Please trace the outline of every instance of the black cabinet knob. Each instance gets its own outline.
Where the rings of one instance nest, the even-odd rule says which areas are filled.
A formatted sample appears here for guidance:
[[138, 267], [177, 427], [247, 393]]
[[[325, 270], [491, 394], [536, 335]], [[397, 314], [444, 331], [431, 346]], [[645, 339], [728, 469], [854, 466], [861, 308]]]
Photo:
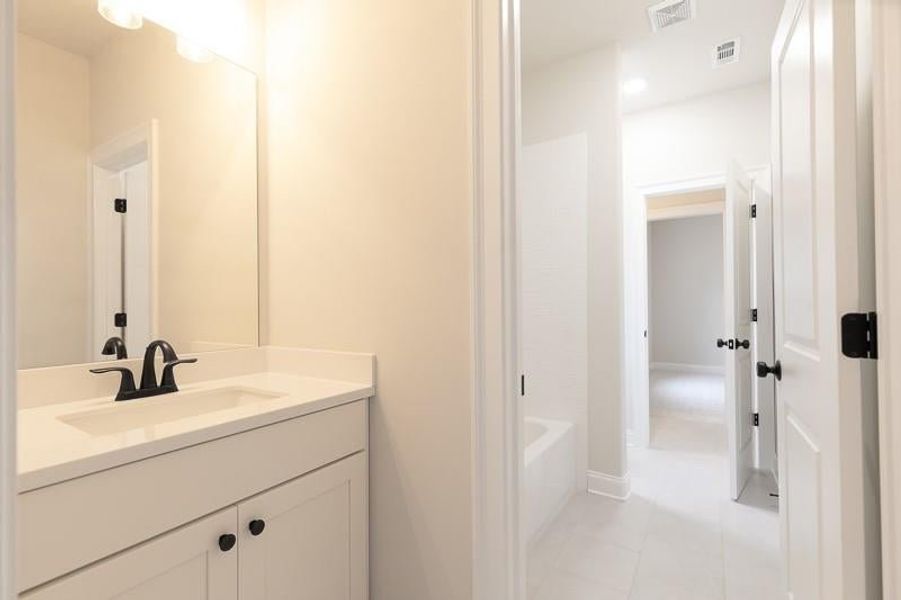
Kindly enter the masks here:
[[728, 345], [726, 341], [722, 339], [718, 339], [716, 343], [717, 348], [723, 348]]
[[735, 344], [736, 348], [738, 348], [749, 349], [751, 344], [749, 340], [743, 340], [735, 339]]
[[231, 550], [236, 544], [237, 540], [237, 536], [233, 534], [224, 534], [219, 537], [218, 542], [219, 547], [221, 551], [226, 552]]
[[765, 378], [770, 374], [774, 375], [778, 382], [782, 380], [782, 368], [781, 361], [777, 360], [773, 366], [771, 367], [764, 362], [757, 362], [757, 374], [759, 378]]
[[264, 520], [260, 519], [255, 519], [249, 522], [248, 528], [250, 532], [254, 536], [258, 536], [264, 531], [266, 524]]

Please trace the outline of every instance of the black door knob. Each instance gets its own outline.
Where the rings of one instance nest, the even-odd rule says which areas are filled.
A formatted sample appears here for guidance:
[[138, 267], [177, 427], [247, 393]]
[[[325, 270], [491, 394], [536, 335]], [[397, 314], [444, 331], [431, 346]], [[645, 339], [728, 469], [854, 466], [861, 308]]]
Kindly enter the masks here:
[[735, 344], [736, 348], [738, 348], [749, 349], [751, 344], [749, 340], [743, 340], [735, 339]]
[[772, 373], [779, 382], [782, 378], [782, 368], [781, 361], [777, 360], [772, 367], [763, 362], [757, 362], [757, 374], [759, 378], [765, 378]]
[[219, 537], [218, 542], [219, 547], [221, 551], [225, 552], [229, 551], [236, 545], [237, 539], [236, 535], [232, 534], [224, 534]]
[[258, 536], [264, 531], [266, 524], [264, 520], [260, 519], [254, 519], [249, 522], [248, 528], [250, 532], [253, 536]]

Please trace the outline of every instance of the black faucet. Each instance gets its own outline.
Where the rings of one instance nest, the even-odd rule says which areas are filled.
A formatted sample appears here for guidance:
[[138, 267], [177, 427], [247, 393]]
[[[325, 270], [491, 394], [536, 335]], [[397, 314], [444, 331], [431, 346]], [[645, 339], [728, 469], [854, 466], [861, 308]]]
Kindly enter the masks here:
[[[140, 388], [136, 389], [134, 376], [131, 370], [123, 367], [115, 367], [91, 369], [92, 373], [99, 374], [117, 372], [121, 374], [120, 388], [115, 400], [120, 401], [143, 398], [176, 392], [178, 391], [174, 375], [174, 368], [180, 364], [197, 363], [197, 358], [179, 359], [171, 345], [163, 340], [156, 340], [149, 345], [145, 351]], [[157, 383], [155, 364], [155, 356], [158, 348], [162, 351], [164, 366], [161, 380]]]
[[120, 337], [110, 337], [105, 343], [101, 351], [102, 355], [107, 356], [115, 355], [117, 360], [127, 359], [128, 357], [126, 346], [124, 340]]

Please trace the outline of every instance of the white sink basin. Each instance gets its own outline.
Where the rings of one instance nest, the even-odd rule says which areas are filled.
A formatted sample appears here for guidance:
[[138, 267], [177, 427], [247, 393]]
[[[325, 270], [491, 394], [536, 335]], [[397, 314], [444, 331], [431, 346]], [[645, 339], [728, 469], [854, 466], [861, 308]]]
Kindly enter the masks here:
[[107, 435], [164, 424], [219, 411], [227, 410], [277, 399], [284, 395], [246, 387], [228, 387], [195, 392], [182, 392], [160, 396], [113, 403], [103, 408], [66, 415], [58, 417], [62, 422], [92, 435]]

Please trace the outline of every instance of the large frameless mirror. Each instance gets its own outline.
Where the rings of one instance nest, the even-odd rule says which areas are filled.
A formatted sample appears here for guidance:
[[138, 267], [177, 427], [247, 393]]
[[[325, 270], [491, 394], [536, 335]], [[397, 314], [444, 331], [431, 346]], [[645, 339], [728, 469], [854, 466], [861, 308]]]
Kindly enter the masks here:
[[20, 0], [17, 42], [17, 321], [19, 369], [114, 359], [101, 351], [109, 338], [122, 337], [132, 355], [139, 355], [151, 340], [164, 337], [181, 352], [200, 352], [258, 345], [257, 148], [257, 84], [255, 75], [147, 20], [101, 16], [96, 0]]

